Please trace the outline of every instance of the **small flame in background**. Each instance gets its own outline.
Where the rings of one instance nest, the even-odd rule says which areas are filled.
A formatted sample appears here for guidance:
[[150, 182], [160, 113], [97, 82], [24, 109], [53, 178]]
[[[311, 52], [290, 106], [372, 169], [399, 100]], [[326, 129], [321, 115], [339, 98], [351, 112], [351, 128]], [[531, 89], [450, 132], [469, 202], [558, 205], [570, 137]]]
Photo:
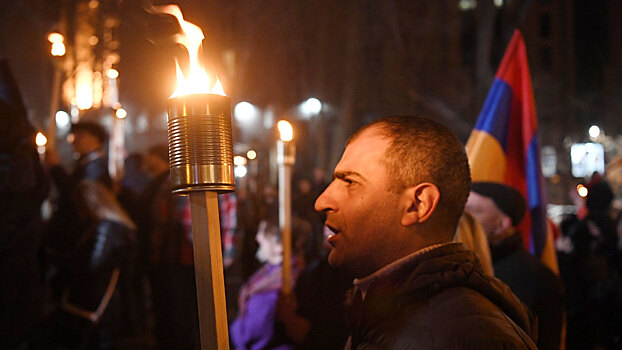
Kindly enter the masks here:
[[277, 124], [277, 127], [279, 131], [280, 135], [280, 139], [283, 141], [291, 141], [293, 138], [293, 129], [290, 123], [284, 120], [280, 120]]
[[211, 80], [203, 67], [199, 63], [198, 55], [204, 35], [200, 27], [190, 22], [184, 20], [181, 9], [176, 5], [153, 6], [153, 12], [158, 13], [169, 14], [175, 16], [183, 32], [175, 35], [175, 41], [185, 47], [188, 50], [190, 67], [188, 77], [185, 77], [176, 59], [177, 83], [177, 87], [171, 98], [184, 95], [193, 94], [202, 94], [209, 93], [222, 95], [226, 95], [218, 78], [216, 78], [216, 82], [212, 85]]
[[35, 141], [36, 145], [40, 147], [43, 146], [45, 146], [47, 143], [47, 139], [43, 133], [39, 132], [36, 134]]

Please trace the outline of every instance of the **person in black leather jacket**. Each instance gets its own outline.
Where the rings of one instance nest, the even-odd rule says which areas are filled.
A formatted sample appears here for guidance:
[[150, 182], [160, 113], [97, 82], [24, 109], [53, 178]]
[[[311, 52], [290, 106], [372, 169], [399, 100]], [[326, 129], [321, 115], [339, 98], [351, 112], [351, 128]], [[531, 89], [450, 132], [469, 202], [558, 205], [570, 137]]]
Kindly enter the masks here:
[[334, 170], [334, 180], [318, 198], [314, 207], [327, 214], [326, 225], [335, 233], [327, 239], [333, 247], [327, 259], [333, 267], [344, 268], [356, 278], [348, 299], [351, 334], [345, 349], [535, 349], [536, 332], [531, 314], [501, 281], [484, 274], [476, 255], [461, 244], [451, 242], [470, 190], [470, 171], [463, 145], [445, 126], [421, 117], [400, 116], [382, 118], [362, 128], [348, 142], [342, 157]]
[[83, 180], [77, 187], [76, 200], [79, 209], [75, 218], [77, 224], [75, 230], [69, 230], [55, 237], [56, 245], [48, 247], [48, 256], [56, 268], [55, 285], [59, 298], [57, 308], [49, 318], [47, 326], [50, 343], [69, 348], [92, 349], [111, 349], [115, 347], [116, 328], [119, 324], [118, 315], [118, 301], [115, 293], [120, 274], [130, 263], [133, 257], [135, 245], [135, 225], [116, 200], [114, 194], [98, 181]]

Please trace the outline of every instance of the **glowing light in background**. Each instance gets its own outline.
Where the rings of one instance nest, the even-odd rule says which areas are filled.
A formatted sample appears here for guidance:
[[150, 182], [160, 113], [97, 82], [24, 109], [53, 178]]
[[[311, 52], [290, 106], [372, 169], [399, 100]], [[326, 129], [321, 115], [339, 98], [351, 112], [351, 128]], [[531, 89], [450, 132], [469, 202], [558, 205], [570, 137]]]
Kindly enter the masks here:
[[249, 124], [255, 121], [259, 116], [259, 109], [250, 103], [244, 101], [237, 104], [234, 108], [234, 116], [237, 121], [243, 124]]
[[120, 119], [123, 119], [127, 117], [127, 112], [126, 110], [122, 108], [118, 108], [115, 113], [115, 116]]
[[119, 72], [115, 69], [111, 69], [107, 70], [106, 74], [109, 79], [117, 79], [119, 75]]
[[51, 44], [52, 42], [51, 54], [54, 56], [62, 56], [66, 53], [66, 49], [64, 43], [64, 37], [63, 35], [59, 33], [53, 32], [48, 35], [48, 40]]
[[84, 110], [91, 108], [93, 105], [93, 73], [87, 66], [83, 66], [78, 68], [76, 74], [76, 104], [79, 109]]
[[473, 10], [477, 7], [477, 3], [476, 0], [459, 0], [458, 5], [459, 9], [463, 11], [468, 11]]
[[579, 195], [580, 196], [584, 198], [588, 195], [588, 190], [584, 185], [580, 184], [578, 185], [577, 186], [577, 192]]
[[603, 144], [599, 143], [576, 143], [571, 145], [570, 149], [571, 167], [571, 172], [573, 176], [578, 178], [582, 177], [591, 176], [595, 171], [601, 174], [605, 174], [605, 152]]
[[57, 111], [55, 115], [55, 121], [57, 125], [57, 127], [62, 128], [67, 128], [70, 124], [71, 118], [67, 112], [63, 111]]
[[284, 120], [280, 120], [277, 124], [277, 127], [279, 131], [280, 135], [280, 139], [283, 141], [291, 141], [293, 138], [293, 129], [290, 123]]
[[311, 117], [320, 113], [322, 109], [322, 102], [316, 98], [312, 97], [303, 102], [300, 106], [300, 111], [302, 115], [306, 118], [311, 118]]
[[43, 133], [39, 132], [36, 135], [35, 142], [38, 147], [45, 146], [47, 143], [47, 139], [45, 135]]
[[246, 165], [247, 161], [245, 157], [241, 156], [234, 156], [233, 159], [234, 165], [238, 166], [242, 166]]
[[589, 129], [589, 134], [590, 138], [594, 139], [598, 137], [600, 135], [601, 131], [601, 129], [596, 125], [592, 125]]
[[88, 43], [92, 46], [94, 46], [98, 44], [99, 42], [99, 38], [97, 36], [93, 35], [88, 38]]
[[234, 169], [234, 173], [235, 177], [241, 178], [245, 176], [246, 176], [247, 172], [248, 172], [246, 166], [236, 166]]
[[252, 150], [249, 150], [247, 153], [247, 158], [250, 160], [252, 160], [256, 159], [257, 154], [256, 151]]

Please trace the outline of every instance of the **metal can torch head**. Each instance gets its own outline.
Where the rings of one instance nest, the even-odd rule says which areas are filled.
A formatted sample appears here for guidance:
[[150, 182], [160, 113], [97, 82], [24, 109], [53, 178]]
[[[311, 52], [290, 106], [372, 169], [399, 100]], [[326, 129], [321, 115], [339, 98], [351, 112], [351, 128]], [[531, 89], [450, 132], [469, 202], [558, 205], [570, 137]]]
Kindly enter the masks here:
[[186, 194], [193, 191], [212, 191], [220, 193], [232, 192], [235, 188], [233, 156], [230, 97], [216, 94], [195, 94], [176, 97], [169, 99], [167, 103], [168, 117], [169, 158], [172, 188], [172, 192], [176, 194]]

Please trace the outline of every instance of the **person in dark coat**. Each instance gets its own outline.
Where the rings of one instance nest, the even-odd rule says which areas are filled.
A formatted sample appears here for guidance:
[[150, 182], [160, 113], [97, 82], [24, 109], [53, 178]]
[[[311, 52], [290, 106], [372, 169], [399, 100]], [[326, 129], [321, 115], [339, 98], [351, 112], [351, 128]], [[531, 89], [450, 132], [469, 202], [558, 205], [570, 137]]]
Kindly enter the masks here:
[[560, 225], [566, 245], [564, 250], [559, 252], [560, 262], [560, 273], [566, 286], [567, 338], [567, 349], [617, 349], [622, 347], [622, 281], [618, 263], [619, 253], [616, 248], [617, 240], [615, 224], [610, 215], [611, 203], [613, 199], [613, 194], [607, 183], [595, 175], [587, 186], [589, 189], [586, 201], [585, 211], [565, 218]]
[[139, 234], [140, 250], [139, 265], [144, 265], [149, 283], [155, 320], [154, 331], [158, 349], [195, 349], [199, 343], [199, 328], [190, 213], [190, 203], [187, 196], [173, 195], [168, 160], [168, 147], [164, 145], [153, 145], [144, 156], [144, 164], [146, 169], [153, 177], [143, 193], [139, 201], [141, 209], [144, 210]]
[[41, 205], [50, 190], [50, 181], [39, 160], [35, 143], [35, 131], [28, 121], [25, 108], [15, 82], [10, 72], [7, 61], [0, 57], [0, 345], [4, 349], [18, 348], [32, 339], [34, 330], [39, 327], [43, 317], [43, 295], [37, 255], [40, 246], [42, 231]]
[[521, 233], [517, 228], [526, 213], [526, 204], [521, 193], [509, 186], [497, 183], [483, 182], [472, 183], [471, 193], [466, 204], [466, 210], [474, 216], [484, 227], [490, 246], [495, 276], [508, 285], [511, 289], [538, 317], [538, 340], [537, 345], [540, 350], [559, 350], [561, 341], [564, 312], [564, 290], [562, 280], [537, 258], [525, 250]]
[[328, 254], [331, 248], [326, 239], [332, 232], [325, 226], [323, 252], [320, 258], [308, 264], [299, 276], [293, 293], [280, 293], [277, 305], [277, 315], [280, 321], [284, 324], [287, 335], [291, 339], [295, 349], [306, 350], [320, 349], [327, 350], [339, 350], [343, 349], [349, 335], [349, 327], [345, 305], [345, 296], [347, 291], [352, 285], [352, 278], [343, 270], [332, 268], [328, 262]]
[[348, 305], [351, 333], [345, 349], [534, 349], [537, 335], [532, 315], [506, 285], [483, 272], [475, 253], [452, 241], [470, 189], [470, 172], [464, 146], [448, 128], [422, 117], [396, 116], [379, 119], [365, 126], [349, 139], [342, 157], [334, 170], [334, 180], [318, 198], [314, 206], [327, 214], [326, 225], [335, 233], [327, 239], [332, 246], [328, 259], [331, 266], [344, 269], [354, 277], [354, 288], [349, 291]]
[[97, 181], [112, 191], [112, 181], [108, 173], [107, 160], [104, 149], [107, 136], [105, 129], [97, 123], [88, 121], [82, 121], [72, 125], [71, 133], [73, 138], [72, 146], [78, 158], [72, 171], [68, 172], [61, 164], [60, 157], [53, 144], [46, 148], [45, 161], [56, 189], [56, 195], [52, 200], [55, 209], [50, 220], [48, 221], [44, 235], [44, 247], [55, 246], [54, 238], [66, 231], [78, 230], [76, 218], [80, 209], [75, 201], [78, 195], [77, 186], [83, 180]]
[[118, 287], [119, 278], [131, 261], [135, 246], [135, 225], [116, 199], [114, 194], [100, 182], [89, 180], [82, 180], [76, 187], [76, 202], [78, 210], [75, 218], [77, 229], [64, 232], [55, 237], [56, 246], [48, 249], [49, 258], [56, 268], [55, 284], [60, 292], [57, 307], [47, 320], [46, 327], [49, 344], [70, 349], [114, 349], [120, 330]]

